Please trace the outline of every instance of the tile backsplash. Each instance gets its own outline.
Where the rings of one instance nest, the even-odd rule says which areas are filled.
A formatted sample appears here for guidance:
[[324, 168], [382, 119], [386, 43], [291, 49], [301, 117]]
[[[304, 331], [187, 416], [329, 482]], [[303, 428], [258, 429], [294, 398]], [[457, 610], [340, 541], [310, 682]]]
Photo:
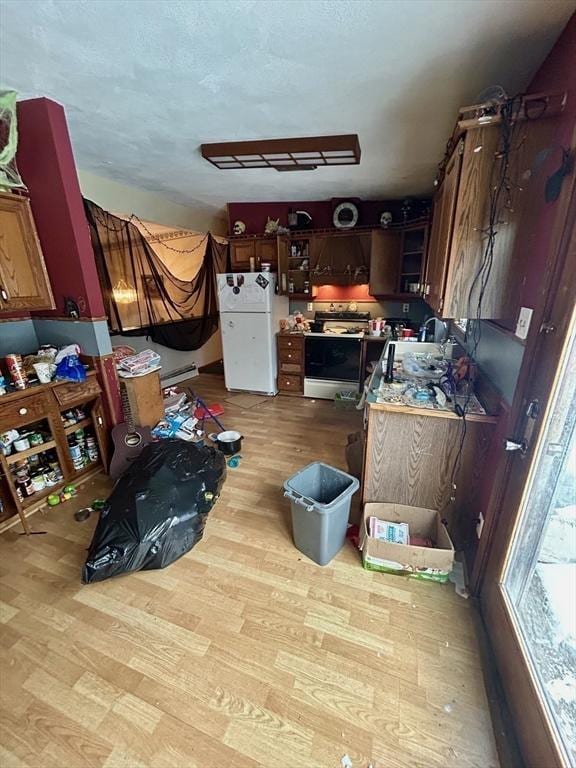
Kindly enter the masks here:
[[[356, 300], [357, 312], [369, 312], [372, 318], [382, 317], [387, 318], [399, 318], [403, 317], [412, 322], [419, 325], [428, 317], [432, 316], [433, 312], [427, 304], [420, 298], [416, 298], [403, 301], [368, 301], [364, 302]], [[309, 302], [298, 300], [291, 300], [289, 304], [290, 308], [290, 315], [300, 311], [306, 318], [313, 318], [316, 311], [328, 311], [331, 301], [312, 301], [313, 310], [308, 310]], [[347, 311], [349, 302], [344, 300], [340, 301], [334, 300], [334, 305], [337, 311]], [[409, 309], [408, 313], [403, 312], [403, 305], [408, 303]]]

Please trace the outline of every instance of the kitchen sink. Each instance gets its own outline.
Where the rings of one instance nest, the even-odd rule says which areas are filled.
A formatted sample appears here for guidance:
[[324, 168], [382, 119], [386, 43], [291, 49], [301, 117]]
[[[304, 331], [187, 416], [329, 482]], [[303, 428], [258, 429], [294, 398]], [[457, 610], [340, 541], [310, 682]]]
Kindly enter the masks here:
[[[408, 352], [415, 353], [424, 353], [431, 354], [435, 356], [442, 357], [442, 349], [441, 345], [431, 342], [410, 342], [401, 340], [396, 342], [392, 341], [391, 343], [395, 344], [395, 359], [402, 360], [403, 356]], [[450, 343], [445, 346], [444, 358], [449, 359], [452, 357], [453, 353], [454, 344]]]

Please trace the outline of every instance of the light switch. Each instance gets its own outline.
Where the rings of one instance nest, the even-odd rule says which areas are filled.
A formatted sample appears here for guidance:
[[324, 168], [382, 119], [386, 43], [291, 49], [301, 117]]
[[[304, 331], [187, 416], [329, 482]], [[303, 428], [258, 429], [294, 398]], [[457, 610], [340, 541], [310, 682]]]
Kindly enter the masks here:
[[307, 311], [312, 312], [313, 310], [313, 302], [308, 302], [307, 305]]
[[411, 306], [407, 303], [405, 303], [404, 302], [402, 311], [406, 314], [409, 313], [410, 307]]
[[527, 338], [528, 334], [533, 311], [531, 308], [521, 307], [517, 323], [515, 334], [518, 338], [524, 340]]

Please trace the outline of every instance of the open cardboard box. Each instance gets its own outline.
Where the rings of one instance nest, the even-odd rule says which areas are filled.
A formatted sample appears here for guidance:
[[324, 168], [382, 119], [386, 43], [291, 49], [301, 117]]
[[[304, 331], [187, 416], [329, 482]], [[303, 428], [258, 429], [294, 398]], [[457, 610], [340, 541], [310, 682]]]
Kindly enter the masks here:
[[[364, 568], [402, 575], [420, 579], [445, 583], [453, 567], [454, 549], [450, 537], [437, 511], [428, 509], [385, 502], [365, 504], [360, 534], [360, 548], [362, 552]], [[411, 535], [432, 539], [436, 544], [435, 548], [391, 543], [370, 537], [368, 533], [368, 520], [373, 516], [383, 521], [408, 523]]]

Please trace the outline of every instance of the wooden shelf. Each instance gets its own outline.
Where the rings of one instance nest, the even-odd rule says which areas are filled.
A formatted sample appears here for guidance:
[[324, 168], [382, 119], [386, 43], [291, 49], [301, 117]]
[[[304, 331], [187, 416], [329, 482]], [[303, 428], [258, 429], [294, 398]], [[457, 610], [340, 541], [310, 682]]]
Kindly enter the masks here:
[[73, 425], [64, 428], [66, 435], [68, 435], [74, 432], [79, 429], [93, 425], [92, 419], [89, 417], [85, 417], [87, 418], [81, 420]]
[[24, 451], [17, 452], [6, 457], [6, 462], [10, 465], [39, 453], [56, 448], [56, 442], [52, 440], [43, 443], [37, 446], [34, 446]]
[[65, 484], [70, 484], [76, 482], [80, 479], [82, 479], [84, 474], [94, 471], [103, 469], [103, 467], [101, 459], [95, 462], [92, 462], [81, 469], [76, 471], [71, 474]]
[[309, 300], [313, 300], [313, 297], [311, 293], [307, 294], [295, 293], [288, 293], [288, 298], [297, 299]]

